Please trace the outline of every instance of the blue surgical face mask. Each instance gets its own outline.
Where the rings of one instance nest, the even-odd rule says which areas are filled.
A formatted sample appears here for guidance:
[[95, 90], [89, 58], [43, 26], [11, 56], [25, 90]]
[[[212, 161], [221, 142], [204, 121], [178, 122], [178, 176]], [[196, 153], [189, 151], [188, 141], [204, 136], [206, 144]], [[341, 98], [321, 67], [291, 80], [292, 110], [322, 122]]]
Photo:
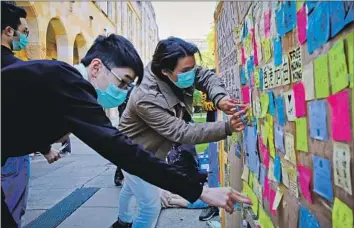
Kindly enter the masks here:
[[128, 91], [128, 90], [121, 89], [119, 88], [115, 85], [111, 83], [110, 82], [106, 90], [105, 91], [99, 90], [101, 89], [96, 88], [96, 90], [98, 97], [98, 103], [104, 108], [112, 108], [117, 107], [123, 103], [126, 99]]
[[183, 73], [181, 73], [177, 74], [177, 82], [174, 82], [174, 84], [178, 87], [183, 89], [191, 87], [194, 83], [195, 79], [195, 69], [193, 69], [187, 72]]
[[17, 40], [12, 41], [13, 49], [15, 51], [19, 51], [25, 49], [28, 44], [28, 37], [24, 34], [20, 34], [18, 42]]

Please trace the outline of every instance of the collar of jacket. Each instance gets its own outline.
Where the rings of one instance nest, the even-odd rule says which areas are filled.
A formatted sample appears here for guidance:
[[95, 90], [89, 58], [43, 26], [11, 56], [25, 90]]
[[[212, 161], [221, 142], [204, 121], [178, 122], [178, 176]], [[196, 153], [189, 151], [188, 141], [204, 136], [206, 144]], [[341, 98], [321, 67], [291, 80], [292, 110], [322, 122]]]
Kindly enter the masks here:
[[80, 73], [83, 77], [84, 78], [87, 80], [89, 80], [88, 75], [88, 73], [86, 68], [81, 62], [80, 64], [74, 65], [74, 69], [75, 67]]
[[1, 50], [2, 54], [14, 55], [13, 51], [7, 47], [3, 45], [1, 45]]
[[[154, 80], [165, 98], [169, 106], [169, 108], [172, 108], [178, 104], [179, 104], [183, 107], [185, 107], [190, 114], [192, 113], [192, 109], [190, 108], [188, 104], [186, 105], [182, 102], [179, 100], [170, 87], [167, 83], [161, 80], [152, 72], [151, 67], [151, 62], [146, 66], [145, 70], [146, 74], [145, 72], [144, 78], [142, 83], [146, 83], [148, 87], [154, 84]], [[190, 87], [190, 88], [184, 90], [184, 96], [188, 96], [192, 97], [193, 95], [194, 87]], [[149, 77], [145, 79], [146, 76]]]

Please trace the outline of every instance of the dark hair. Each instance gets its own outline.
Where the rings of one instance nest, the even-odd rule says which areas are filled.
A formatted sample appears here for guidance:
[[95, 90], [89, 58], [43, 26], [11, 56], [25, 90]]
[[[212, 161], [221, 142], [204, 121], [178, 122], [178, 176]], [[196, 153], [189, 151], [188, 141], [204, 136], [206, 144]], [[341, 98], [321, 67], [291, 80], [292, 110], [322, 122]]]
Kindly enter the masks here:
[[87, 66], [91, 63], [93, 59], [98, 58], [105, 64], [110, 68], [119, 67], [127, 67], [132, 69], [138, 77], [137, 84], [138, 85], [141, 83], [143, 76], [144, 69], [142, 60], [131, 42], [127, 39], [122, 36], [115, 34], [111, 34], [107, 36], [100, 35], [97, 37], [85, 56], [81, 61], [83, 65]]
[[161, 71], [164, 69], [166, 69], [170, 71], [174, 71], [179, 59], [189, 56], [194, 56], [195, 53], [198, 53], [201, 60], [201, 54], [197, 46], [180, 38], [174, 37], [169, 37], [169, 38], [162, 40], [158, 43], [154, 53], [151, 65], [151, 69], [154, 74], [164, 81], [171, 87], [173, 91], [180, 100], [183, 101], [183, 91], [172, 83], [168, 78], [163, 75]]
[[3, 31], [5, 28], [9, 26], [15, 30], [17, 30], [19, 25], [21, 24], [20, 18], [26, 18], [27, 14], [24, 8], [17, 6], [14, 2], [8, 1], [2, 1], [1, 4], [1, 30]]

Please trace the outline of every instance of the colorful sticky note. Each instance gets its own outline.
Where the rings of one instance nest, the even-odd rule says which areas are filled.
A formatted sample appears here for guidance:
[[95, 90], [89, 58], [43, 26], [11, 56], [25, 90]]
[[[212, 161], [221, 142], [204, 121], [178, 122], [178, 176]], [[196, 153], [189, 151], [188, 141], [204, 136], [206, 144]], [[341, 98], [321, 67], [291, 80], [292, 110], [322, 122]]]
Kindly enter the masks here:
[[267, 93], [263, 94], [262, 94], [260, 98], [261, 110], [261, 118], [265, 117], [268, 111], [269, 105], [269, 97]]
[[329, 9], [328, 2], [322, 1], [317, 6], [308, 16], [308, 21], [307, 32], [306, 30], [307, 37], [308, 51], [310, 54], [323, 45], [328, 41], [330, 34], [330, 22]]
[[310, 63], [304, 66], [303, 73], [303, 79], [302, 77], [303, 84], [305, 88], [305, 101], [312, 100], [315, 98], [314, 81], [314, 73], [313, 62], [310, 62]]
[[275, 141], [275, 146], [277, 150], [283, 153], [285, 153], [284, 140], [284, 128], [278, 124], [276, 122], [274, 125]]
[[282, 63], [282, 41], [280, 37], [278, 37], [274, 39], [274, 65], [277, 66], [281, 65]]
[[330, 201], [333, 202], [333, 189], [331, 179], [331, 170], [330, 161], [319, 156], [313, 155], [314, 178], [314, 192], [318, 193], [320, 195]]
[[274, 138], [274, 134], [273, 121], [273, 117], [271, 115], [267, 114], [267, 121], [269, 125], [269, 132], [268, 139], [269, 151], [272, 158], [274, 158], [275, 153]]
[[308, 152], [308, 148], [307, 123], [306, 117], [302, 117], [304, 118], [300, 118], [296, 119], [296, 149], [300, 151], [307, 152]]
[[306, 1], [302, 0], [298, 0], [300, 1], [296, 1], [296, 8], [298, 12], [304, 5], [304, 2]]
[[273, 200], [272, 210], [277, 210], [278, 207], [280, 203], [284, 192], [282, 188], [281, 187], [277, 187], [277, 189], [274, 201]]
[[328, 2], [329, 6], [330, 17], [331, 35], [331, 37], [334, 37], [336, 35], [344, 28], [345, 24], [345, 14], [344, 5], [343, 1], [330, 1]]
[[272, 209], [272, 205], [274, 204], [276, 193], [271, 187], [269, 190], [269, 208], [271, 212], [272, 215], [275, 216], [276, 216], [276, 210], [274, 210]]
[[281, 170], [282, 176], [282, 181], [284, 185], [288, 188], [289, 188], [289, 178], [286, 166], [284, 163], [284, 161], [281, 163], [282, 167], [282, 172]]
[[241, 178], [242, 179], [246, 181], [247, 183], [249, 179], [249, 170], [247, 166], [243, 166], [243, 172]]
[[241, 85], [246, 85], [247, 83], [246, 75], [245, 70], [242, 66], [240, 74], [240, 79]]
[[295, 103], [295, 113], [296, 117], [302, 117], [306, 116], [307, 108], [305, 98], [305, 90], [304, 86], [302, 82], [294, 84], [293, 83], [293, 88]]
[[261, 41], [263, 50], [264, 51], [265, 63], [267, 63], [270, 59], [272, 56], [271, 44], [270, 39], [265, 39]]
[[278, 122], [280, 125], [285, 125], [286, 121], [285, 118], [284, 105], [284, 101], [282, 96], [278, 96], [280, 97], [275, 98], [275, 103], [277, 112], [277, 116]]
[[270, 180], [275, 182], [276, 180], [275, 176], [274, 175], [274, 163], [272, 159], [270, 159], [269, 163], [268, 178]]
[[246, 62], [245, 49], [243, 46], [241, 49], [241, 60], [243, 66]]
[[345, 17], [345, 24], [347, 24], [353, 21], [354, 21], [354, 2], [352, 1], [344, 1], [344, 7], [346, 16]]
[[338, 93], [330, 96], [327, 99], [330, 105], [331, 114], [332, 118], [331, 124], [332, 128], [332, 136], [333, 140], [338, 141], [345, 141], [350, 142], [351, 140], [351, 123], [350, 119], [349, 98], [349, 93], [348, 89]]
[[324, 54], [314, 60], [315, 76], [315, 90], [316, 98], [324, 98], [328, 97], [330, 93], [329, 90], [329, 85], [328, 66], [328, 54]]
[[302, 206], [300, 208], [299, 228], [320, 228], [320, 225], [316, 217], [306, 208]]
[[293, 168], [288, 168], [287, 171], [288, 171], [289, 183], [289, 192], [294, 196], [297, 198], [299, 197], [298, 185], [297, 180], [297, 173], [295, 169]]
[[351, 154], [350, 149], [348, 144], [341, 143], [337, 142], [333, 142], [333, 161], [334, 179], [335, 185], [340, 187], [345, 190], [348, 194], [352, 195], [351, 177], [350, 168]]
[[251, 207], [253, 212], [257, 215], [256, 216], [258, 215], [258, 211], [259, 203], [256, 195], [251, 188], [246, 182], [243, 182], [243, 191], [242, 189], [243, 194], [244, 194], [250, 198], [253, 204]]
[[301, 81], [303, 76], [302, 75], [302, 62], [301, 49], [302, 48], [298, 47], [289, 52], [290, 65], [290, 69], [292, 82], [294, 82]]
[[269, 113], [273, 116], [275, 116], [275, 109], [274, 100], [274, 96], [272, 91], [270, 91], [268, 92], [269, 100]]
[[310, 128], [310, 134], [311, 138], [322, 140], [326, 141], [328, 139], [327, 128], [327, 115], [326, 104], [324, 100], [316, 100], [318, 101], [313, 101], [309, 103], [309, 118], [310, 124], [309, 122]]
[[306, 36], [307, 18], [306, 7], [304, 4], [297, 13], [297, 25], [298, 43], [301, 45], [305, 43], [307, 38]]
[[247, 161], [248, 168], [254, 173], [255, 173], [258, 178], [259, 172], [259, 162], [260, 164], [257, 148], [257, 139], [256, 134], [254, 130], [254, 127], [250, 126], [247, 126], [245, 130], [245, 136], [246, 134], [245, 141], [246, 141]]
[[348, 206], [339, 199], [337, 198], [335, 198], [332, 213], [332, 227], [335, 228], [342, 228], [346, 227], [347, 228], [351, 228], [353, 225], [353, 212], [349, 206]]
[[263, 187], [265, 183], [266, 171], [266, 166], [263, 164], [261, 164], [260, 169], [260, 182], [262, 185]]
[[264, 189], [263, 194], [263, 198], [265, 199], [269, 199], [270, 185], [270, 184], [269, 180], [267, 176], [265, 176]]
[[311, 204], [312, 204], [312, 200], [310, 188], [311, 178], [311, 170], [308, 168], [304, 166], [300, 165], [298, 165], [299, 179], [301, 192], [305, 199]]
[[260, 204], [259, 211], [259, 218], [258, 220], [262, 228], [274, 228], [274, 226], [271, 219], [270, 218], [264, 210], [262, 206]]
[[[354, 32], [351, 32], [351, 33], [347, 35], [345, 39], [346, 43], [346, 49], [348, 50], [347, 54], [348, 68], [350, 76], [350, 87], [353, 88], [354, 88], [354, 51], [348, 51], [350, 50], [354, 50]], [[353, 14], [354, 12], [354, 2], [353, 4]], [[353, 98], [352, 100], [354, 100]]]
[[279, 36], [283, 36], [287, 33], [291, 31], [296, 25], [296, 2], [292, 1], [286, 1], [282, 3], [281, 2], [281, 6], [276, 12], [276, 22], [278, 34]]
[[295, 121], [296, 117], [295, 112], [295, 101], [294, 94], [293, 90], [289, 90], [291, 91], [285, 92], [283, 93], [285, 104], [286, 112], [288, 120], [289, 121]]
[[250, 102], [250, 90], [249, 86], [245, 86], [241, 88], [243, 103], [245, 104], [249, 104]]
[[276, 180], [278, 183], [282, 183], [282, 181], [281, 176], [282, 178], [281, 171], [281, 160], [278, 154], [275, 155], [274, 166], [274, 176]]
[[313, 9], [317, 6], [318, 2], [319, 1], [305, 0], [305, 4], [307, 8], [307, 11], [309, 12], [313, 11], [311, 10]]
[[332, 85], [332, 94], [334, 94], [346, 88], [349, 84], [349, 80], [347, 68], [345, 55], [344, 48], [344, 42], [342, 39], [336, 43], [331, 49], [329, 52], [329, 63], [330, 73]]
[[294, 137], [291, 133], [287, 133], [286, 131], [285, 136], [285, 140], [284, 138], [285, 144], [285, 153], [286, 151], [285, 159], [286, 159], [291, 162], [292, 162], [292, 164], [296, 165], [296, 157], [294, 143]]
[[264, 80], [263, 69], [261, 68], [259, 68], [259, 73], [260, 83], [260, 87], [259, 85], [260, 90], [263, 90], [264, 84]]
[[248, 75], [249, 77], [252, 73], [253, 75], [254, 69], [254, 60], [253, 56], [250, 56], [248, 60], [247, 61], [247, 69]]
[[286, 54], [285, 56], [284, 54], [282, 62], [283, 63], [282, 66], [283, 71], [282, 78], [283, 76], [282, 82], [283, 80], [283, 85], [291, 84], [289, 83], [291, 82], [290, 75], [290, 71], [289, 60]]
[[254, 84], [256, 89], [258, 89], [260, 86], [259, 70], [258, 68], [255, 68], [254, 73]]
[[271, 22], [270, 24], [271, 16], [271, 11], [269, 8], [264, 14], [264, 27], [265, 37], [267, 37], [267, 39], [270, 35], [270, 30]]

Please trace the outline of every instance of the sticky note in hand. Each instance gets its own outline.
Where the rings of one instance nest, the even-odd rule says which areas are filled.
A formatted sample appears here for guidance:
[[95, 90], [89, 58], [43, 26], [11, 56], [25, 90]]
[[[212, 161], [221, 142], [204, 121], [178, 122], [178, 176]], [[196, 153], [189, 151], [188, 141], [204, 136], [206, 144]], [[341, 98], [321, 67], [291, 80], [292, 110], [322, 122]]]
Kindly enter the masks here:
[[[247, 119], [246, 121], [245, 118], [244, 113], [241, 113], [240, 116], [241, 120], [244, 125], [247, 125], [248, 123]], [[237, 112], [241, 111], [241, 110], [240, 106], [236, 105], [235, 108]]]

